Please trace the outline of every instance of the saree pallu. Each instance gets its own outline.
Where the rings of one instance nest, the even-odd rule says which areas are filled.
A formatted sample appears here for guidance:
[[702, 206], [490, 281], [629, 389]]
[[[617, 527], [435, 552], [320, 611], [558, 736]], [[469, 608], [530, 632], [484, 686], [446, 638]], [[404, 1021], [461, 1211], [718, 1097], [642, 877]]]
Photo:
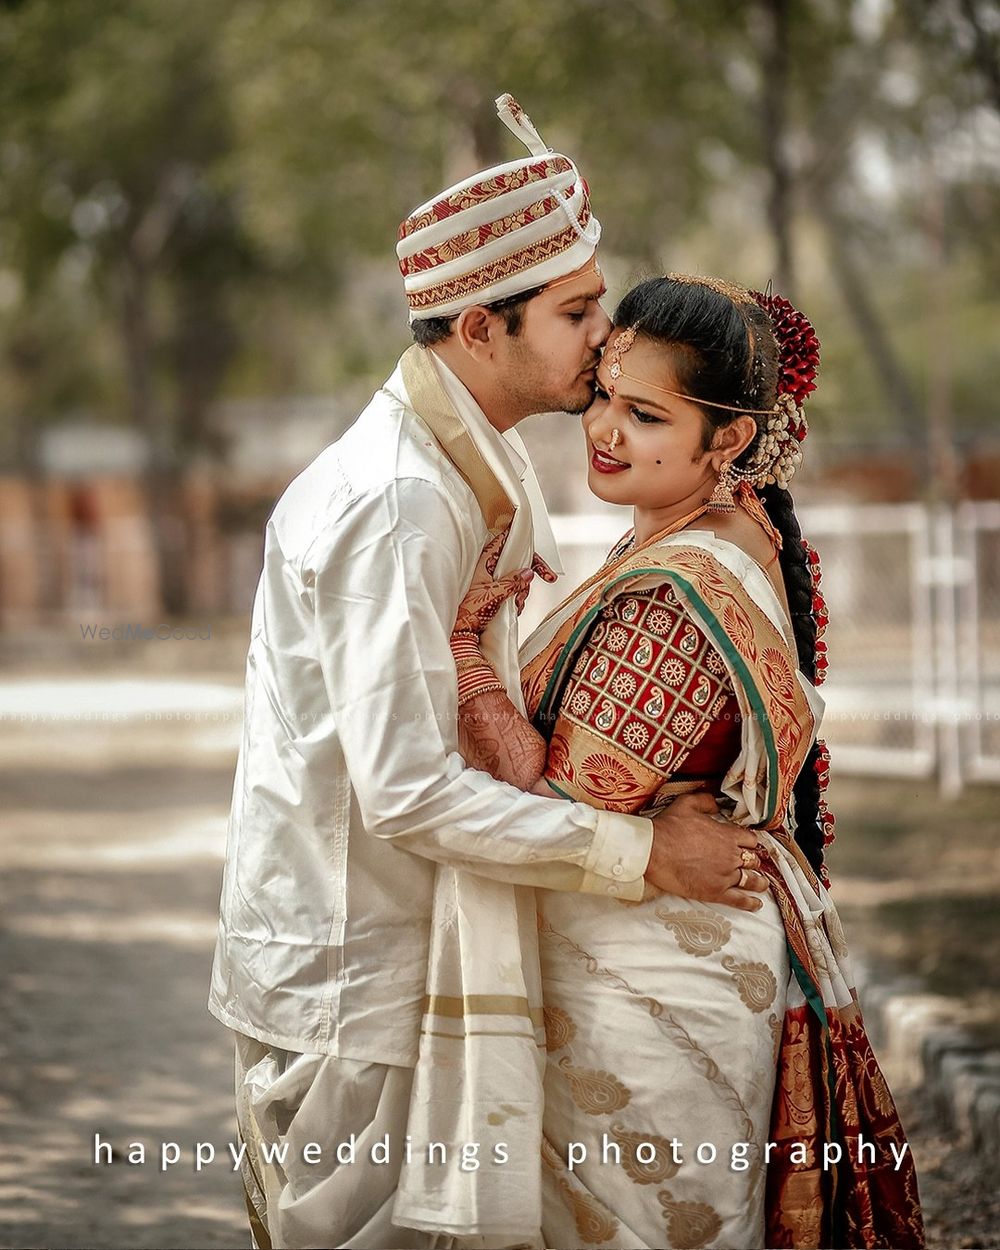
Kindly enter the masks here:
[[[718, 788], [732, 818], [757, 830], [770, 891], [756, 914], [647, 890], [641, 904], [541, 892], [540, 929], [547, 1040], [543, 1230], [546, 1244], [629, 1247], [790, 1246], [918, 1247], [924, 1245], [915, 1174], [895, 1107], [865, 1034], [840, 923], [829, 896], [789, 835], [792, 787], [814, 738], [823, 703], [797, 669], [791, 626], [763, 571], [738, 548], [705, 532], [687, 531], [635, 553], [612, 557], [602, 574], [545, 620], [523, 649], [523, 683], [528, 710], [550, 737], [548, 780], [569, 797], [614, 806], [649, 812], [685, 787], [670, 770], [684, 759], [673, 736], [640, 752], [632, 724], [642, 709], [663, 706], [660, 724], [677, 724], [676, 705], [696, 708], [697, 673], [680, 694], [671, 687], [671, 660], [655, 635], [611, 638], [615, 628], [642, 617], [644, 594], [666, 584], [677, 607], [694, 626], [676, 645], [696, 654], [695, 632], [706, 637], [724, 666], [741, 711], [737, 752]], [[613, 670], [640, 679], [611, 689], [607, 660], [620, 648]]]

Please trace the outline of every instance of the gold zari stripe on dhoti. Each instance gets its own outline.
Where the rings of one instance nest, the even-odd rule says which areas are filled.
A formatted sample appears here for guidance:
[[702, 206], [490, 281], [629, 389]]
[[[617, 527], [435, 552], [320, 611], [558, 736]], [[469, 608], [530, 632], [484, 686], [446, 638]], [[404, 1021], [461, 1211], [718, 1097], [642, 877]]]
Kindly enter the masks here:
[[543, 1013], [541, 1007], [532, 1007], [525, 996], [473, 994], [464, 996], [446, 996], [440, 995], [426, 996], [424, 1004], [424, 1014], [452, 1019], [457, 1019], [472, 1015], [508, 1015], [526, 1017], [536, 1027], [543, 1027]]
[[466, 1037], [479, 1036], [510, 1038], [516, 1038], [528, 1041], [544, 1048], [544, 1043], [533, 1034], [517, 1031], [508, 1032], [492, 1030], [463, 1030], [462, 1032], [453, 1034], [431, 1029], [421, 1029], [422, 1036], [438, 1037], [451, 1041], [463, 1041]]

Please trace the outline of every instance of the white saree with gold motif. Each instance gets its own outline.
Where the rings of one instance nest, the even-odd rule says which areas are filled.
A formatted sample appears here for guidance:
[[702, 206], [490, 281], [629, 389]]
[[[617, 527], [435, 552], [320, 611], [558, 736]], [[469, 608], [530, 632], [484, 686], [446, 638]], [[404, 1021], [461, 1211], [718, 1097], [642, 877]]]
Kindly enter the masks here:
[[[912, 1166], [895, 1172], [891, 1147], [905, 1145], [894, 1106], [864, 1033], [839, 919], [828, 894], [789, 835], [792, 788], [815, 734], [823, 702], [797, 669], [791, 625], [763, 570], [740, 549], [706, 531], [685, 531], [638, 552], [616, 549], [602, 573], [548, 618], [522, 648], [522, 677], [528, 710], [550, 738], [546, 778], [561, 794], [618, 810], [650, 812], [678, 793], [705, 785], [717, 794], [733, 819], [758, 831], [762, 869], [771, 884], [757, 913], [664, 894], [648, 886], [640, 903], [538, 892], [547, 1047], [543, 1163], [545, 1245], [622, 1247], [913, 1246], [923, 1244]], [[862, 1134], [879, 1154], [873, 1166], [855, 1166], [852, 1155]], [[845, 1152], [839, 1169], [822, 1168], [828, 1144]]]

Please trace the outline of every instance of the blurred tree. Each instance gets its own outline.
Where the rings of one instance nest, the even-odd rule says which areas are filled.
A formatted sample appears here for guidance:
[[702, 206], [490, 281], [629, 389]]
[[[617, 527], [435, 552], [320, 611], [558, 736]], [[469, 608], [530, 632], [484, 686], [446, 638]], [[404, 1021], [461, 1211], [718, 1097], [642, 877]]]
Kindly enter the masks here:
[[[658, 0], [513, 0], [486, 13], [458, 0], [212, 0], [33, 0], [0, 6], [0, 357], [11, 446], [26, 467], [36, 458], [38, 422], [84, 404], [126, 414], [150, 446], [148, 481], [170, 606], [182, 602], [171, 554], [181, 540], [171, 503], [179, 472], [194, 458], [224, 455], [211, 404], [220, 389], [286, 392], [378, 367], [406, 333], [391, 250], [400, 215], [450, 182], [520, 149], [495, 121], [492, 98], [507, 89], [520, 98], [550, 143], [573, 153], [591, 185], [609, 251], [634, 268], [659, 269], [695, 255], [801, 295], [806, 305], [828, 306], [826, 287], [836, 287], [853, 321], [853, 343], [832, 343], [843, 422], [869, 426], [873, 406], [908, 439], [923, 422], [924, 310], [913, 292], [950, 283], [991, 309], [1000, 261], [996, 140], [982, 116], [997, 117], [995, 0], [704, 1], [696, 6]], [[957, 388], [983, 413], [994, 367], [963, 340]], [[824, 240], [826, 272], [811, 263], [816, 238]], [[928, 212], [928, 187], [940, 198], [940, 212]]]
[[904, 0], [903, 8], [916, 37], [928, 48], [935, 46], [944, 51], [946, 60], [970, 73], [976, 84], [973, 90], [977, 96], [982, 94], [996, 111], [1000, 112], [1000, 6], [993, 0]]
[[359, 249], [386, 256], [402, 212], [481, 165], [524, 152], [497, 123], [492, 99], [505, 89], [520, 97], [551, 144], [572, 146], [606, 214], [615, 216], [614, 247], [626, 254], [651, 256], [650, 241], [680, 229], [713, 180], [699, 159], [699, 147], [728, 105], [717, 90], [706, 90], [705, 75], [714, 65], [711, 28], [685, 26], [669, 6], [631, 2], [610, 6], [588, 0], [539, 5], [530, 0], [513, 0], [488, 14], [471, 14], [461, 0], [372, 0], [363, 6], [296, 0], [276, 6], [264, 0], [244, 0], [227, 30], [225, 50], [241, 141], [234, 155], [233, 183], [246, 189], [258, 235], [270, 248], [315, 243], [329, 250], [334, 235]]
[[[123, 394], [130, 420], [143, 434], [148, 450], [147, 484], [166, 607], [183, 609], [182, 562], [176, 557], [184, 537], [175, 505], [180, 468], [193, 454], [219, 454], [209, 419], [210, 406], [239, 341], [232, 308], [235, 289], [256, 265], [232, 193], [222, 187], [215, 171], [232, 144], [226, 95], [214, 62], [225, 8], [182, 0], [167, 6], [155, 0], [74, 0], [73, 4], [36, 0], [5, 9], [0, 18], [0, 159], [3, 177], [0, 225], [4, 264], [21, 276], [25, 311], [50, 302], [69, 287], [87, 284], [97, 311], [116, 327], [123, 360]], [[59, 355], [61, 340], [39, 329], [32, 340], [34, 369]], [[24, 328], [19, 324], [6, 343], [13, 364], [23, 355]]]
[[886, 423], [908, 437], [924, 423], [920, 386], [901, 348], [873, 258], [910, 270], [933, 251], [919, 207], [922, 189], [907, 181], [915, 152], [930, 143], [924, 90], [929, 72], [900, 9], [891, 3], [757, 0], [739, 7], [717, 0], [694, 6], [627, 0], [613, 6], [582, 0], [539, 6], [514, 0], [484, 20], [454, 0], [377, 0], [354, 8], [301, 0], [277, 6], [250, 0], [228, 29], [229, 69], [241, 102], [233, 111], [243, 130], [233, 177], [258, 207], [264, 242], [338, 238], [386, 259], [400, 209], [500, 155], [518, 152], [493, 120], [492, 96], [505, 87], [521, 98], [550, 142], [572, 151], [591, 184], [609, 250], [652, 270], [725, 201], [735, 205], [728, 218], [744, 238], [768, 231], [773, 260], [762, 268], [790, 295], [798, 285], [796, 236], [808, 220], [821, 225], [831, 276], [853, 321], [856, 344], [881, 394]]

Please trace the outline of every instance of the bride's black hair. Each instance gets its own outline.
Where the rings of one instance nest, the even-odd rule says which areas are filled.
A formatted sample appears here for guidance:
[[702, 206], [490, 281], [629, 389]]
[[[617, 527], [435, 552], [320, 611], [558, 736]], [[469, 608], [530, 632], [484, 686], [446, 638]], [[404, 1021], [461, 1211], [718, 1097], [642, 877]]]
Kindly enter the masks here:
[[[736, 304], [731, 297], [707, 285], [661, 277], [643, 281], [626, 294], [615, 311], [615, 327], [634, 326], [643, 334], [671, 347], [679, 389], [694, 399], [758, 410], [768, 409], [775, 403], [779, 371], [778, 346], [767, 313], [754, 302]], [[780, 564], [793, 625], [799, 668], [815, 685], [817, 628], [813, 607], [813, 584], [801, 531], [789, 491], [770, 484], [757, 492], [770, 520], [782, 537]], [[819, 747], [814, 744], [794, 785], [795, 838], [814, 870], [821, 872], [824, 856], [824, 831], [820, 814]], [[702, 409], [705, 420], [705, 450], [710, 447], [716, 431], [740, 414], [705, 405]], [[756, 439], [736, 461], [737, 468], [752, 455]]]

